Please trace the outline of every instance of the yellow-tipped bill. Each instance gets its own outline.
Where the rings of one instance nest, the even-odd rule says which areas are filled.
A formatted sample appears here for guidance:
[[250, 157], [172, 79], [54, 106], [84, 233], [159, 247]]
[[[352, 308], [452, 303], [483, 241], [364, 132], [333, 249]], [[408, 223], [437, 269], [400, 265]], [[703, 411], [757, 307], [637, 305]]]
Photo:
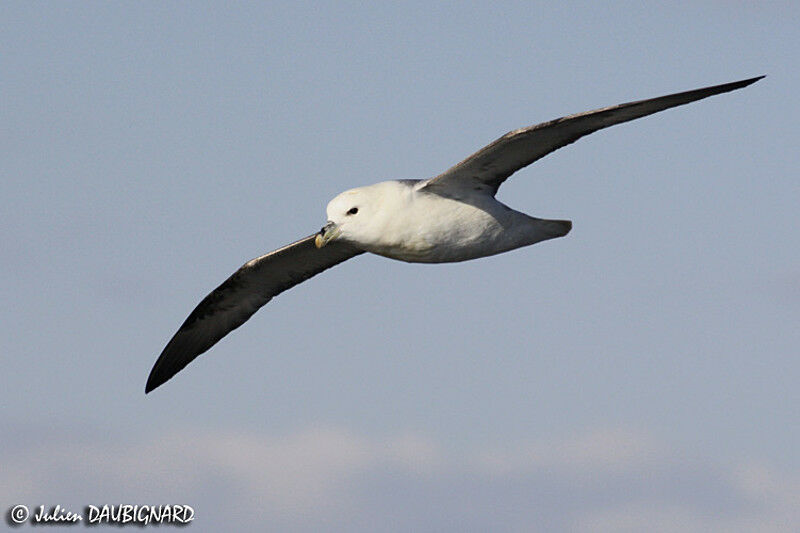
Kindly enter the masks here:
[[327, 244], [330, 241], [334, 239], [339, 235], [341, 231], [339, 227], [334, 223], [329, 221], [320, 231], [316, 236], [315, 240], [315, 244], [317, 248], [321, 248]]

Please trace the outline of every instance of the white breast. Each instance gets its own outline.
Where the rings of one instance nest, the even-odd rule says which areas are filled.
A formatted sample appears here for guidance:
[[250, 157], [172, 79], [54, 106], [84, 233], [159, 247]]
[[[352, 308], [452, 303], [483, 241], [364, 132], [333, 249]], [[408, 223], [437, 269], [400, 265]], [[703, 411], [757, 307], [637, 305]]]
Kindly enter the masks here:
[[528, 237], [531, 217], [512, 210], [490, 196], [468, 197], [463, 201], [424, 192], [414, 191], [407, 196], [401, 207], [388, 218], [379, 240], [366, 246], [368, 251], [391, 258], [409, 262], [437, 263], [462, 261], [504, 252], [530, 243]]

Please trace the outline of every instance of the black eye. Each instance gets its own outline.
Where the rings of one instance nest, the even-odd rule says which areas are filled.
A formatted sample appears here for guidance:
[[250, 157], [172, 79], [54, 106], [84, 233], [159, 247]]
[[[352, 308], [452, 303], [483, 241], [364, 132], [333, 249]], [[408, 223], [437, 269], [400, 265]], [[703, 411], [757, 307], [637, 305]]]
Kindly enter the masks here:
[[354, 215], [358, 213], [358, 208], [356, 207], [352, 207], [354, 208], [349, 209], [346, 214], [349, 215]]

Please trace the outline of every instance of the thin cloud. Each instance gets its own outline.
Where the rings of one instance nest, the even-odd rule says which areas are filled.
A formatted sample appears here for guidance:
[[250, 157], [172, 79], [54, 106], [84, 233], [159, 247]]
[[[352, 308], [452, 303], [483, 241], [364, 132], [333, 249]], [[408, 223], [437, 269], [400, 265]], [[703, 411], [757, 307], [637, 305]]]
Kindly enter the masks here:
[[456, 452], [425, 436], [410, 434], [375, 439], [338, 428], [311, 428], [286, 436], [275, 436], [233, 431], [184, 431], [125, 441], [68, 431], [42, 439], [22, 439], [1, 449], [0, 502], [33, 506], [59, 504], [79, 509], [88, 504], [190, 504], [196, 511], [195, 524], [204, 530], [218, 528], [295, 530], [385, 531], [408, 530], [594, 531], [752, 531], [779, 532], [800, 530], [800, 486], [796, 478], [756, 465], [723, 466], [712, 460], [691, 459], [642, 432], [614, 429], [587, 432], [568, 438], [507, 443], [492, 448]]

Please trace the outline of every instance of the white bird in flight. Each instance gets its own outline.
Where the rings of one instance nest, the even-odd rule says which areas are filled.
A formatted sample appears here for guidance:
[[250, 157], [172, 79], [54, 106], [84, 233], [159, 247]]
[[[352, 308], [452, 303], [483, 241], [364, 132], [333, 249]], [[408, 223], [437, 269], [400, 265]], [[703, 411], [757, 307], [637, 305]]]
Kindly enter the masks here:
[[349, 190], [337, 195], [327, 206], [327, 222], [319, 232], [246, 263], [199, 303], [165, 347], [151, 371], [145, 389], [147, 393], [164, 383], [235, 328], [241, 325], [275, 296], [323, 271], [357, 255], [368, 252], [407, 262], [438, 263], [463, 261], [496, 254], [566, 235], [571, 229], [571, 221], [539, 219], [514, 210], [494, 199], [499, 186], [516, 171], [594, 131], [718, 94], [742, 88], [759, 81], [760, 77], [580, 113], [509, 132], [438, 176], [425, 180], [394, 180]]

